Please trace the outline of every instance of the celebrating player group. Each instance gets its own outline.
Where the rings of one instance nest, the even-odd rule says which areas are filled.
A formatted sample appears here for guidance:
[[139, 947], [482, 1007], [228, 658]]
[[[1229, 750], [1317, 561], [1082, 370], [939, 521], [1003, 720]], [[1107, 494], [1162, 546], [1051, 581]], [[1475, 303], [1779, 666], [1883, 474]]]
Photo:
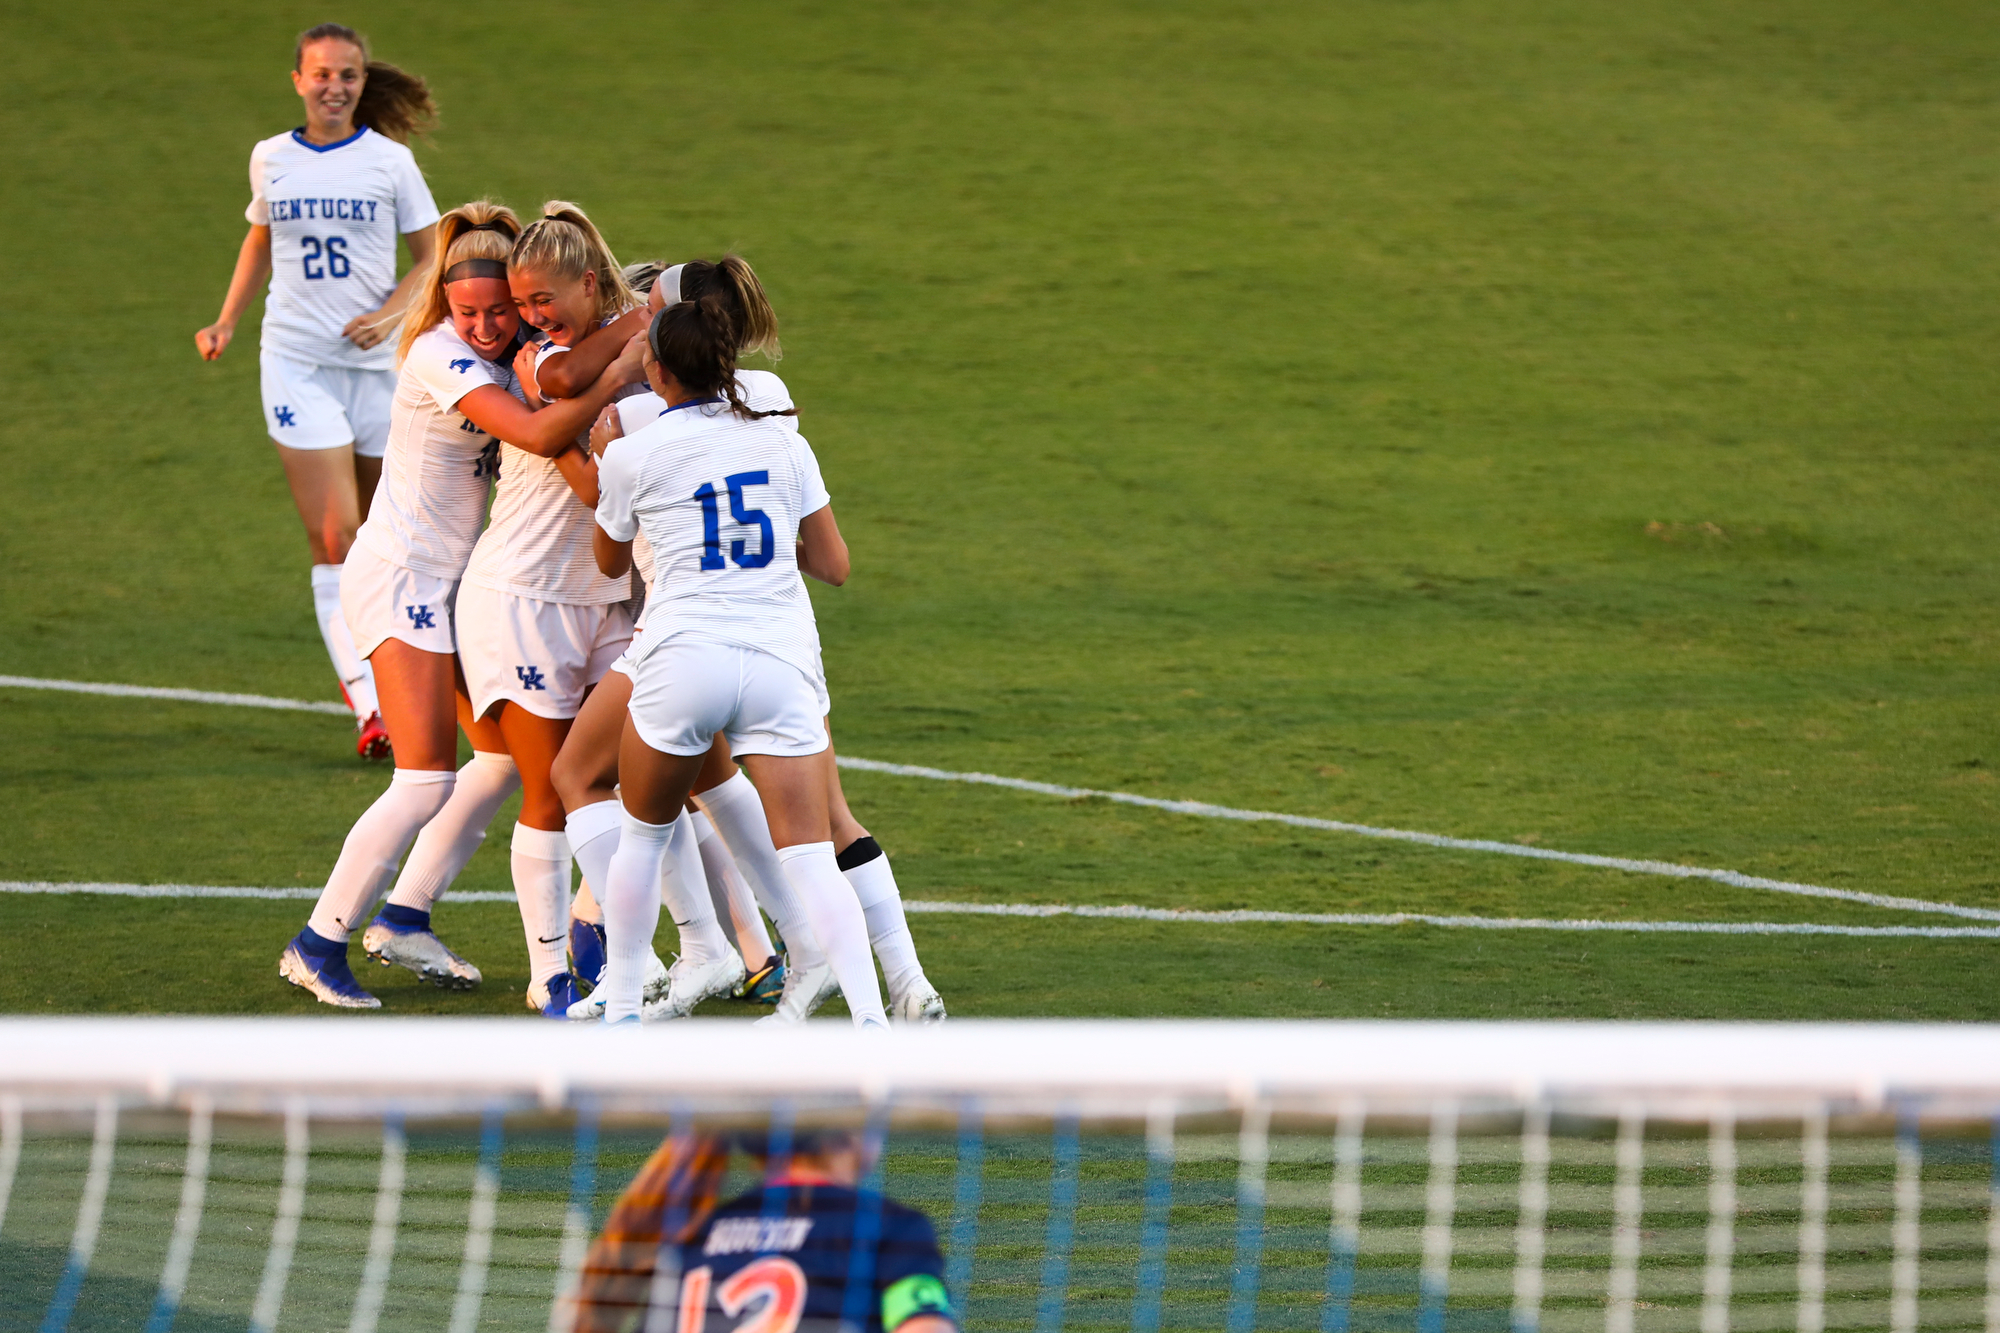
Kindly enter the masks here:
[[[279, 975], [333, 1006], [379, 1008], [349, 968], [348, 940], [360, 928], [367, 955], [450, 989], [477, 987], [482, 974], [434, 934], [431, 907], [469, 861], [503, 801], [521, 792], [511, 863], [531, 967], [527, 1006], [553, 1017], [620, 1023], [683, 1017], [709, 997], [735, 996], [776, 1006], [762, 1022], [799, 1022], [840, 993], [859, 1027], [942, 1020], [945, 1006], [921, 968], [887, 857], [846, 806], [833, 760], [824, 667], [804, 574], [838, 587], [850, 564], [818, 462], [778, 375], [737, 367], [743, 354], [778, 355], [777, 318], [756, 275], [741, 257], [621, 266], [582, 208], [556, 200], [525, 226], [510, 208], [477, 200], [440, 215], [406, 141], [435, 117], [424, 82], [370, 56], [359, 33], [328, 23], [300, 36], [293, 75], [306, 123], [253, 148], [247, 233], [219, 319], [195, 336], [204, 359], [220, 358], [258, 288], [269, 278], [260, 357], [264, 414], [309, 539], [315, 612], [367, 758], [394, 758], [390, 787], [354, 824], [307, 924], [282, 951]], [[671, 968], [652, 949], [663, 898], [680, 936]], [[396, 278], [399, 234], [414, 263]], [[456, 765], [460, 729], [474, 754]]]

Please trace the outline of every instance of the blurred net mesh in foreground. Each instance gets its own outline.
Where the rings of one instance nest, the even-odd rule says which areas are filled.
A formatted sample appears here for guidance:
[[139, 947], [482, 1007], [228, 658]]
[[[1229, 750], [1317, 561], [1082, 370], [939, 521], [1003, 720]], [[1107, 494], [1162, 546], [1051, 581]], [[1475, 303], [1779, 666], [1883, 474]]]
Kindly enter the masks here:
[[[550, 1024], [364, 1023], [0, 1023], [0, 1328], [71, 1329], [563, 1329], [582, 1252], [625, 1185], [671, 1129], [788, 1123], [861, 1125], [882, 1147], [874, 1188], [930, 1215], [946, 1256], [948, 1285], [968, 1329], [1063, 1329], [1890, 1329], [1996, 1328], [1994, 1114], [2000, 1111], [2000, 1037], [1985, 1029], [1310, 1024], [966, 1024], [869, 1045], [834, 1027], [767, 1044], [734, 1025], [687, 1025], [620, 1044]], [[737, 1156], [723, 1197], [750, 1186], [753, 1162]]]

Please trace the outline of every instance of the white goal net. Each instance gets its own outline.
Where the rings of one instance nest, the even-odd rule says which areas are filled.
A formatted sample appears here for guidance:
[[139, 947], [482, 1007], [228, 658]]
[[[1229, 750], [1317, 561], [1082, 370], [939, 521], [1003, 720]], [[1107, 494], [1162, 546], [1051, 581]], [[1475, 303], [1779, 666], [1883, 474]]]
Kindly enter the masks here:
[[[577, 1323], [579, 1271], [614, 1202], [667, 1134], [716, 1127], [855, 1126], [880, 1155], [862, 1187], [930, 1216], [962, 1327], [983, 1330], [1459, 1330], [2000, 1329], [2000, 1210], [1995, 1207], [2000, 1028], [1878, 1025], [965, 1022], [871, 1037], [830, 1022], [778, 1033], [712, 1020], [614, 1032], [521, 1020], [16, 1019], [0, 1021], [0, 1329], [178, 1331], [562, 1330]], [[624, 1327], [674, 1330], [672, 1309], [636, 1305]], [[737, 1157], [726, 1188], [751, 1184], [751, 1160]]]

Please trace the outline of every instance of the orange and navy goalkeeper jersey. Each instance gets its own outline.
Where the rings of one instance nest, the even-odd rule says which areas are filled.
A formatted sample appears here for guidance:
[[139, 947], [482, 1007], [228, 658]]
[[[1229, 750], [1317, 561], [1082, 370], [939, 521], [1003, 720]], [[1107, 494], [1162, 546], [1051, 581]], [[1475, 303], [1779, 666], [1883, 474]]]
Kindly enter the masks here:
[[890, 1333], [918, 1314], [953, 1317], [942, 1279], [943, 1265], [932, 1224], [923, 1213], [894, 1201], [830, 1184], [791, 1184], [759, 1186], [719, 1208], [681, 1250], [679, 1329], [726, 1333], [744, 1326], [797, 1329], [797, 1333], [834, 1333], [845, 1328], [867, 1333]]

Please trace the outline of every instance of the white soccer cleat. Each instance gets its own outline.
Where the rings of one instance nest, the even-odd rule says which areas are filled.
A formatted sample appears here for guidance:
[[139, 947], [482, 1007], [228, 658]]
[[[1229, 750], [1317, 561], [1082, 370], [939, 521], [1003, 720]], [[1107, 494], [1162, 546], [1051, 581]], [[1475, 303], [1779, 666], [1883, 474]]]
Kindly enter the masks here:
[[666, 997], [671, 987], [671, 970], [655, 951], [649, 954], [641, 1001], [658, 1001]]
[[377, 916], [364, 933], [361, 941], [366, 954], [385, 966], [400, 965], [415, 973], [421, 980], [449, 989], [466, 990], [479, 986], [483, 979], [479, 969], [449, 948], [432, 931], [397, 927]]
[[[669, 992], [672, 972], [654, 951], [649, 954], [646, 970], [646, 979], [642, 988], [642, 1002], [661, 1000]], [[566, 1012], [566, 1018], [573, 1021], [597, 1021], [604, 1017], [608, 995], [601, 981], [590, 995], [572, 1004]]]
[[802, 1023], [831, 998], [842, 993], [829, 962], [813, 968], [788, 968], [783, 989], [774, 1012], [757, 1020], [754, 1025], [782, 1026]]
[[684, 958], [679, 958], [671, 971], [671, 983], [665, 999], [641, 1004], [641, 1017], [646, 1023], [687, 1017], [703, 1001], [709, 998], [730, 995], [747, 976], [747, 970], [735, 949], [727, 949], [722, 956], [703, 964], [691, 964]]
[[944, 1022], [947, 1016], [945, 1005], [939, 993], [927, 981], [913, 985], [892, 1002], [890, 1013], [900, 1024], [929, 1025]]

